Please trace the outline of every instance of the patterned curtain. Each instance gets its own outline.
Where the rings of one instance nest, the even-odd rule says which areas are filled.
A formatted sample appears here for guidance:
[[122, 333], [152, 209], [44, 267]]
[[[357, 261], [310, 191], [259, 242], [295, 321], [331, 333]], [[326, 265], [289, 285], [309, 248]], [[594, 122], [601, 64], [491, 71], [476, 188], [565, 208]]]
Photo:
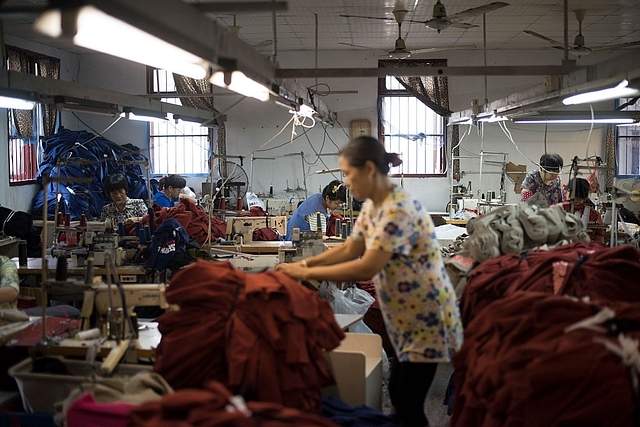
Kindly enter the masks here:
[[453, 161], [453, 169], [451, 172], [453, 177], [456, 173], [460, 173], [460, 161], [459, 157], [460, 153], [459, 142], [459, 125], [452, 125], [451, 128], [451, 132], [450, 145], [453, 150], [451, 154], [455, 159]]
[[[447, 117], [450, 116], [448, 93], [448, 78], [445, 76], [418, 76], [416, 77], [396, 77], [403, 87], [439, 115]], [[404, 60], [391, 61], [380, 61], [381, 66], [387, 68], [402, 68], [423, 67], [427, 66], [432, 67], [443, 67], [447, 65], [447, 59], [441, 60], [408, 61]]]
[[[27, 141], [33, 138], [33, 110], [12, 110], [12, 115], [14, 119], [14, 124], [19, 135], [22, 139]], [[9, 70], [27, 73], [34, 74], [27, 52], [11, 46], [6, 46], [7, 56], [9, 64]]]
[[[211, 93], [211, 97], [180, 97], [182, 105], [203, 110], [212, 111], [219, 118], [220, 112], [213, 107], [213, 97], [211, 84], [205, 79], [195, 79], [174, 73], [173, 76], [176, 88], [177, 94], [189, 94], [191, 95]], [[224, 158], [226, 155], [226, 128], [223, 120], [217, 120], [218, 125], [217, 130], [217, 154]], [[226, 162], [221, 162], [221, 168], [226, 169]], [[227, 176], [226, 171], [227, 170], [223, 170], [224, 176]]]
[[605, 162], [607, 166], [605, 173], [605, 187], [604, 191], [610, 193], [613, 189], [613, 182], [615, 175], [616, 171], [615, 144], [614, 130], [614, 126], [608, 126], [606, 135], [605, 150]]
[[[59, 80], [60, 76], [60, 59], [49, 57], [37, 57], [37, 62], [39, 70], [39, 75], [47, 78]], [[45, 141], [55, 133], [57, 114], [57, 109], [54, 104], [44, 104], [43, 129], [44, 137]]]

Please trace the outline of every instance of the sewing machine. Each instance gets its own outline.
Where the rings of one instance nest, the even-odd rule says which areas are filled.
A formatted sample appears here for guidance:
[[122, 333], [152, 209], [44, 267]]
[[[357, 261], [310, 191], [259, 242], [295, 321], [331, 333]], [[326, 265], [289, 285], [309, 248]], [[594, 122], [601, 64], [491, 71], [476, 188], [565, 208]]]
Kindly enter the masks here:
[[247, 244], [253, 241], [253, 231], [258, 228], [267, 227], [275, 229], [282, 235], [286, 235], [286, 216], [269, 216], [265, 217], [226, 217], [227, 225], [226, 233], [228, 240], [234, 240], [238, 236], [242, 236], [242, 243]]
[[323, 240], [322, 232], [318, 231], [300, 231], [299, 227], [294, 227], [292, 231], [292, 247], [283, 246], [278, 250], [279, 262], [295, 262], [323, 252], [325, 248]]

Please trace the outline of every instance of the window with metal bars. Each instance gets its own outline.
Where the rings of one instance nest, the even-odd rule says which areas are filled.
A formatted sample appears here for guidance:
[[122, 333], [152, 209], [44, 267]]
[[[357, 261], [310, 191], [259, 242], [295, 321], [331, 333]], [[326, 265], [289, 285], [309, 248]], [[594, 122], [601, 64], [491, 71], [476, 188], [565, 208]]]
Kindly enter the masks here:
[[394, 152], [401, 155], [402, 162], [400, 166], [391, 168], [390, 174], [417, 177], [444, 176], [446, 168], [445, 151], [445, 125], [444, 118], [436, 113], [415, 97], [400, 84], [393, 76], [379, 79], [379, 98], [378, 112], [379, 122], [379, 138], [383, 141], [387, 152]]
[[[199, 124], [179, 121], [168, 120], [166, 121], [150, 123], [149, 136], [149, 146], [151, 161], [152, 174], [157, 175], [179, 174], [184, 175], [200, 175], [209, 173], [208, 159], [210, 154], [213, 135], [212, 129], [200, 126]], [[176, 94], [176, 88], [172, 73], [164, 70], [153, 69], [149, 74], [150, 78], [150, 93], [167, 96], [160, 99], [164, 102], [182, 105]]]
[[[616, 126], [617, 144], [616, 152], [617, 160], [617, 175], [620, 177], [640, 177], [640, 125], [634, 124], [627, 126]], [[623, 98], [619, 100], [619, 106], [627, 105], [622, 107], [622, 111], [640, 111], [640, 105], [638, 105], [637, 99]]]

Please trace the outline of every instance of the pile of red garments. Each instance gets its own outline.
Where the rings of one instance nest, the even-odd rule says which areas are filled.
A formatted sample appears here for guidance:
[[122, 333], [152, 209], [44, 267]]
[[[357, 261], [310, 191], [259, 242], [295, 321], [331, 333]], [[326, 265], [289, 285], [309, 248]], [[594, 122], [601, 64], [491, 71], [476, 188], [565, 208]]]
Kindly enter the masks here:
[[229, 263], [198, 260], [173, 276], [165, 294], [168, 303], [180, 305], [180, 311], [165, 313], [159, 320], [159, 329], [162, 334], [154, 370], [161, 374], [174, 389], [201, 388], [210, 380], [220, 381], [234, 393], [311, 412], [320, 413], [322, 387], [335, 383], [330, 367], [323, 352], [337, 347], [344, 336], [328, 303], [320, 299], [317, 294], [282, 273], [271, 271], [255, 274], [248, 274], [236, 269]]
[[486, 260], [473, 269], [469, 277], [460, 301], [461, 314], [464, 325], [469, 324], [477, 314], [494, 301], [517, 292], [528, 291], [546, 292], [551, 294], [581, 297], [588, 297], [593, 301], [640, 301], [640, 286], [636, 286], [630, 278], [640, 277], [639, 251], [630, 245], [607, 248], [597, 243], [574, 243], [557, 247], [551, 250], [543, 250], [516, 255], [512, 254]]
[[339, 427], [331, 421], [318, 415], [303, 412], [274, 403], [260, 402], [246, 402], [246, 407], [242, 407], [243, 402], [234, 401], [231, 394], [221, 383], [212, 381], [206, 384], [203, 390], [190, 389], [180, 390], [172, 394], [166, 395], [161, 399], [145, 403], [133, 409], [129, 414], [131, 420], [130, 427], [181, 427], [185, 426], [212, 427], [218, 426], [249, 427], [261, 426], [268, 427]]
[[[607, 305], [615, 312], [617, 323], [607, 322], [607, 333], [581, 327], [565, 332], [565, 328], [598, 314], [601, 307], [572, 298], [536, 292], [519, 292], [496, 301], [482, 310], [466, 328], [464, 345], [454, 357], [454, 380], [456, 388], [451, 423], [451, 427], [536, 427], [559, 426], [633, 426], [640, 409], [630, 378], [631, 372], [618, 355], [606, 348], [599, 340], [605, 340], [619, 347], [618, 334], [634, 339], [640, 339], [640, 303], [611, 302]], [[637, 358], [638, 344], [636, 340], [635, 349]]]
[[[161, 208], [154, 204], [155, 216], [155, 225], [156, 227], [165, 220], [171, 218], [177, 219], [185, 229], [190, 238], [201, 245], [205, 243], [208, 237], [209, 220], [209, 216], [207, 212], [190, 199], [186, 198], [182, 198], [174, 207], [168, 208]], [[211, 216], [211, 239], [224, 238], [226, 233], [226, 222], [216, 216]], [[148, 225], [148, 218], [146, 215], [141, 222]]]

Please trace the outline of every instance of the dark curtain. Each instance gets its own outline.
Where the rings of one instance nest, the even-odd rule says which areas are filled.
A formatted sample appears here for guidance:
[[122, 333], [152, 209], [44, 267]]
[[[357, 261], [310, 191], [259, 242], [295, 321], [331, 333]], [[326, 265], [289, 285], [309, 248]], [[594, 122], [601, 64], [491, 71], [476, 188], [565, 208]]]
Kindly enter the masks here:
[[[211, 85], [206, 78], [199, 80], [173, 73], [177, 94], [190, 94], [190, 95], [211, 93], [211, 97], [181, 97], [180, 100], [183, 106], [186, 106], [209, 111], [213, 111], [216, 116], [220, 118], [220, 112], [213, 107], [213, 97]], [[217, 119], [217, 154], [222, 157], [226, 156], [226, 128], [223, 120]], [[226, 168], [226, 162], [221, 162], [221, 167]], [[224, 176], [226, 176], [226, 170], [224, 170]]]
[[615, 154], [616, 144], [615, 137], [614, 126], [608, 126], [607, 130], [605, 148], [605, 163], [607, 167], [605, 171], [605, 185], [604, 191], [608, 193], [612, 191], [613, 187], [613, 180], [615, 176], [616, 172], [616, 161]]
[[[40, 76], [58, 80], [60, 77], [60, 59], [49, 57], [39, 57], [36, 59], [38, 66]], [[57, 109], [54, 104], [44, 104], [43, 126], [44, 138], [46, 140], [50, 138], [55, 133], [57, 114]]]
[[[12, 114], [15, 126], [19, 136], [24, 140], [28, 141], [33, 138], [33, 114], [32, 110], [17, 110], [13, 109]], [[27, 73], [34, 74], [33, 68], [29, 59], [29, 55], [23, 50], [9, 46], [6, 47], [6, 48], [9, 65], [9, 70]]]
[[[395, 77], [405, 89], [435, 112], [440, 115], [445, 117], [450, 116], [448, 93], [448, 80], [446, 76], [419, 76], [415, 77]], [[380, 65], [386, 68], [406, 68], [423, 67], [427, 66], [432, 67], [444, 67], [448, 64], [446, 60], [429, 60], [407, 61], [403, 60], [393, 61], [381, 61]]]

